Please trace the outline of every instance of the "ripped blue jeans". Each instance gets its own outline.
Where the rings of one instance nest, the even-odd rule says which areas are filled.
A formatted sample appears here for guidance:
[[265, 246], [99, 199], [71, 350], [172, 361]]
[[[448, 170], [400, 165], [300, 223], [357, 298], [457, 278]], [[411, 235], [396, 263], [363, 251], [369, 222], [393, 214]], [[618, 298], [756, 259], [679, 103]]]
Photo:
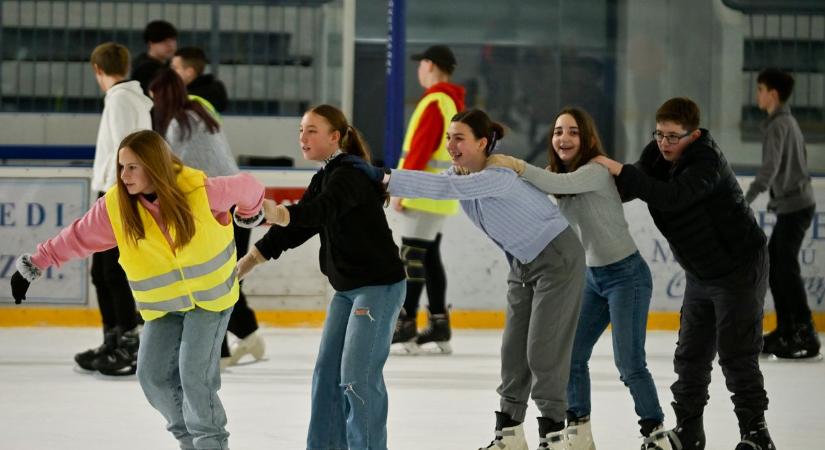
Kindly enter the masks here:
[[387, 450], [387, 427], [388, 398], [383, 376], [383, 368], [388, 356], [393, 332], [406, 292], [406, 279], [390, 285], [367, 286], [347, 291], [336, 292], [329, 305], [313, 376], [311, 415], [307, 440], [307, 450]]

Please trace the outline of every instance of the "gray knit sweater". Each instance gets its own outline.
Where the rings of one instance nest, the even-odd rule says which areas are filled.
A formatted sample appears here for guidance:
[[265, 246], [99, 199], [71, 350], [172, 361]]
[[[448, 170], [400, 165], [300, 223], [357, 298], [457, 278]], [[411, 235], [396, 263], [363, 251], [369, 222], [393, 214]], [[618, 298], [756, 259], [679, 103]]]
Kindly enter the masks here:
[[551, 194], [567, 194], [558, 197], [559, 208], [581, 241], [586, 253], [586, 264], [591, 267], [600, 267], [616, 262], [636, 252], [637, 248], [628, 230], [620, 197], [612, 177], [606, 168], [596, 163], [588, 163], [571, 173], [556, 173], [527, 164], [522, 177], [542, 191]]
[[178, 121], [174, 119], [170, 122], [165, 138], [170, 145], [173, 152], [182, 159], [185, 165], [204, 171], [209, 177], [234, 175], [240, 173], [225, 135], [221, 129], [211, 135], [205, 124], [195, 113], [189, 112], [190, 123], [193, 127], [187, 140], [183, 138], [183, 131]]

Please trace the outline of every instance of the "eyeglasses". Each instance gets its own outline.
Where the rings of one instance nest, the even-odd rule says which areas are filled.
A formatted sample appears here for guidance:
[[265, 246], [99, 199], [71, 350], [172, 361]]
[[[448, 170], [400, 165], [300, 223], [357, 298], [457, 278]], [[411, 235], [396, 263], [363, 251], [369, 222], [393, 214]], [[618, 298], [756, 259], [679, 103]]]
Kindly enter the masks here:
[[681, 139], [690, 135], [694, 131], [689, 131], [684, 134], [680, 135], [670, 134], [666, 135], [661, 132], [657, 130], [652, 133], [652, 136], [657, 142], [661, 142], [664, 138], [670, 144], [677, 144]]

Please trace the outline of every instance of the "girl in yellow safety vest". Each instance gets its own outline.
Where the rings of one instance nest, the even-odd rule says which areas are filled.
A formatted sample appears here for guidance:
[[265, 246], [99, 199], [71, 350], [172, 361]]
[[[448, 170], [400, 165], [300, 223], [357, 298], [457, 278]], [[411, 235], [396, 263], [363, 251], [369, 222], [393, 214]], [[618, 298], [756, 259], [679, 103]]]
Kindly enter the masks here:
[[137, 376], [149, 403], [165, 417], [169, 430], [184, 448], [227, 448], [226, 415], [217, 394], [220, 384], [219, 360], [221, 343], [239, 290], [236, 272], [236, 256], [230, 207], [236, 206], [234, 215], [237, 222], [250, 227], [263, 221], [264, 187], [249, 174], [209, 178], [202, 172], [183, 165], [159, 134], [145, 130], [132, 133], [121, 142], [118, 152], [118, 183], [95, 203], [89, 211], [53, 238], [38, 245], [35, 254], [23, 254], [17, 261], [17, 271], [11, 279], [13, 296], [18, 304], [23, 300], [29, 287], [47, 268], [118, 246], [120, 251], [120, 263], [126, 273], [138, 308], [145, 321], [137, 362]]

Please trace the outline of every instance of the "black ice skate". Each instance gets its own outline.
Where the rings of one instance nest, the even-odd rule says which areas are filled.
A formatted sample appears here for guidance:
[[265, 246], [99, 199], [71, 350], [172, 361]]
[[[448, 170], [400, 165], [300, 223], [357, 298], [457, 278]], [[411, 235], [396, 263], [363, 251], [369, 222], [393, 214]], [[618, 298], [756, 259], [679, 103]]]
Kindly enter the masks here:
[[768, 432], [766, 424], [764, 420], [760, 420], [753, 429], [747, 432], [742, 436], [741, 441], [734, 450], [777, 450]]
[[427, 353], [434, 353], [447, 355], [452, 353], [452, 349], [449, 342], [451, 338], [451, 331], [449, 318], [449, 314], [445, 312], [442, 314], [429, 314], [428, 322], [428, 326], [418, 334], [416, 342], [419, 347], [430, 342], [435, 342], [436, 348], [431, 351], [421, 350]]
[[126, 376], [135, 374], [137, 366], [137, 356], [139, 345], [139, 337], [137, 328], [123, 333], [118, 337], [117, 344], [113, 350], [108, 352], [94, 362], [95, 369], [103, 375], [110, 376]]
[[793, 325], [787, 334], [781, 334], [777, 339], [775, 344], [771, 343], [769, 347], [771, 353], [780, 359], [807, 360], [817, 359], [821, 358], [820, 353], [820, 343], [819, 338], [812, 322], [810, 321], [806, 323], [800, 323]]
[[392, 340], [392, 344], [401, 343], [403, 347], [403, 351], [398, 354], [414, 354], [418, 353], [418, 346], [416, 342], [417, 334], [417, 327], [415, 317], [408, 317], [405, 311], [402, 309], [398, 319], [396, 325]]
[[117, 330], [111, 329], [113, 330], [104, 331], [104, 338], [103, 342], [99, 347], [91, 349], [78, 353], [74, 357], [75, 361], [81, 369], [92, 372], [96, 370], [94, 365], [94, 361], [114, 349], [116, 345], [118, 336]]

